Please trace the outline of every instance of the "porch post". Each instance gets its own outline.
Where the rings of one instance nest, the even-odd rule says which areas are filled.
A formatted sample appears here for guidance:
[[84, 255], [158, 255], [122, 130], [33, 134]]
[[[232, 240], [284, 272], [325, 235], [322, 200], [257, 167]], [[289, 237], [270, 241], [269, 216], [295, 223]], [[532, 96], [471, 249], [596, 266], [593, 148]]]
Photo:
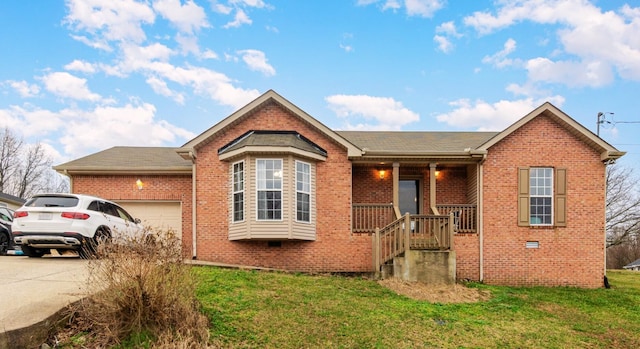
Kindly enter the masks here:
[[430, 172], [429, 176], [430, 182], [429, 188], [430, 194], [430, 207], [433, 214], [438, 215], [439, 213], [436, 207], [436, 174], [435, 176], [436, 168], [436, 163], [430, 163], [429, 166]]
[[392, 176], [393, 184], [393, 204], [394, 210], [396, 213], [396, 219], [401, 218], [398, 216], [399, 210], [399, 168], [400, 164], [398, 162], [394, 162], [392, 166], [393, 166]]
[[381, 252], [380, 241], [380, 229], [376, 226], [373, 241], [373, 264], [375, 275], [375, 279], [380, 278], [380, 256]]
[[408, 250], [409, 252], [411, 246], [410, 245], [411, 221], [410, 214], [406, 213], [404, 217], [404, 243], [405, 259], [408, 260]]

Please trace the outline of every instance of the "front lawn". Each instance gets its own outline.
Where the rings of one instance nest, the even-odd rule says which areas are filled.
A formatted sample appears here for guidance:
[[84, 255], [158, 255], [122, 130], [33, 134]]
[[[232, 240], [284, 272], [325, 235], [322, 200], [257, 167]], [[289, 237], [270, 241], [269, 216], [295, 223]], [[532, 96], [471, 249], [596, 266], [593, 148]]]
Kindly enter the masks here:
[[640, 348], [640, 273], [613, 271], [608, 273], [612, 288], [589, 290], [570, 288], [523, 288], [501, 287], [473, 284], [469, 286], [491, 294], [490, 299], [473, 303], [433, 303], [412, 299], [398, 294], [372, 280], [332, 276], [319, 276], [197, 267], [196, 274], [199, 280], [197, 294], [203, 310], [210, 321], [211, 344], [217, 347], [299, 348], [465, 348]]

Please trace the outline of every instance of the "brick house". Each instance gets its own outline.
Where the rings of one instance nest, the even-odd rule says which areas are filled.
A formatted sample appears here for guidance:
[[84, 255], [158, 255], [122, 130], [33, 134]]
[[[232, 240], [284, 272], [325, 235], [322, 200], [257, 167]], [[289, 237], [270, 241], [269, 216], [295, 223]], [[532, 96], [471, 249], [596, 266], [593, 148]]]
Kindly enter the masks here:
[[454, 279], [480, 280], [490, 284], [601, 287], [605, 272], [605, 165], [624, 154], [547, 102], [501, 132], [407, 132], [333, 131], [272, 90], [267, 92], [180, 147], [115, 147], [54, 167], [71, 178], [71, 192], [97, 195], [120, 203], [132, 213], [150, 224], [174, 227], [180, 234], [189, 258], [219, 263], [311, 272], [383, 272], [386, 266], [404, 263], [401, 259], [413, 250], [447, 252], [445, 261]]

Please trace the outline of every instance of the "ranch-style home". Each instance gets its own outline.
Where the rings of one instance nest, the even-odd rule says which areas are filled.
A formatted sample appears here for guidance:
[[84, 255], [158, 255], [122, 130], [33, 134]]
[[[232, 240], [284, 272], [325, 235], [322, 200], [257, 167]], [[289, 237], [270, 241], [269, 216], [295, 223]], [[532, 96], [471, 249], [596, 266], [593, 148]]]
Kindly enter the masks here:
[[187, 257], [216, 263], [309, 272], [373, 273], [421, 281], [476, 280], [491, 284], [526, 286], [538, 285], [555, 286], [602, 287], [605, 274], [605, 172], [607, 164], [625, 155], [548, 102], [543, 104], [501, 132], [413, 132], [334, 131], [275, 92], [270, 90], [180, 147], [115, 147], [54, 167], [71, 179], [71, 192], [95, 195], [118, 202], [148, 224], [172, 228], [180, 233]]

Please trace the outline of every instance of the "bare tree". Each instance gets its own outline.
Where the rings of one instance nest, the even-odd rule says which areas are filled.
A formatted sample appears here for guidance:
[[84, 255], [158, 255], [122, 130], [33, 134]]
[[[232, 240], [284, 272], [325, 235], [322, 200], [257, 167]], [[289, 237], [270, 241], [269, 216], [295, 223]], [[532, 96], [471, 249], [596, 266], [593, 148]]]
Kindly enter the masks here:
[[640, 187], [632, 169], [623, 167], [619, 165], [612, 165], [607, 169], [606, 182], [607, 193], [606, 200], [606, 219], [607, 247], [625, 244], [640, 238]]
[[7, 188], [19, 166], [20, 158], [20, 150], [22, 147], [22, 141], [17, 138], [13, 134], [8, 128], [4, 128], [0, 133], [0, 192], [6, 192], [8, 188]]
[[0, 191], [5, 193], [24, 198], [40, 192], [63, 192], [68, 191], [68, 182], [51, 168], [52, 162], [51, 157], [47, 155], [46, 150], [41, 143], [27, 145], [7, 128], [0, 132]]

